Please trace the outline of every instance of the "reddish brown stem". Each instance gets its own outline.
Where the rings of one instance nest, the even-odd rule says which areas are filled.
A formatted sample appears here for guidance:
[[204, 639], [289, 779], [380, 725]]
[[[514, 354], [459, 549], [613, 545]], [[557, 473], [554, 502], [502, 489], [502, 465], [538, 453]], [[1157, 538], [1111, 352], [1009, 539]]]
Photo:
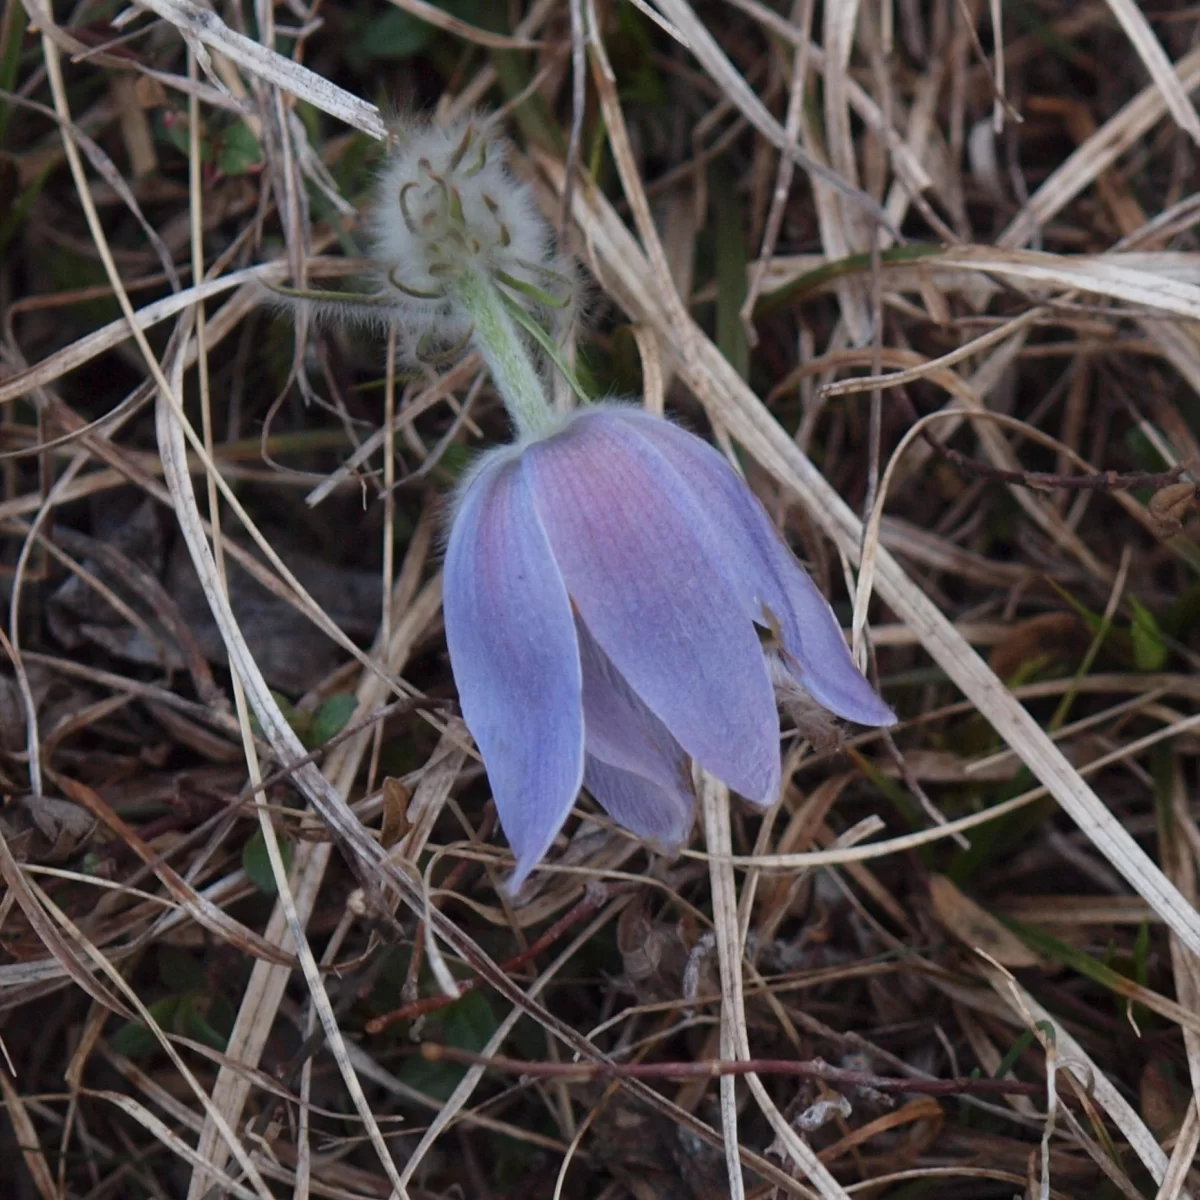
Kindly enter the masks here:
[[[526, 965], [560, 938], [572, 927], [588, 917], [609, 899], [615, 889], [603, 884], [592, 884], [587, 889], [582, 899], [522, 952], [502, 964], [500, 969], [509, 975]], [[372, 1019], [365, 1026], [367, 1034], [375, 1035], [399, 1021], [415, 1019], [453, 1003], [455, 998], [443, 994], [424, 998]], [[459, 982], [460, 995], [478, 988], [482, 982], [478, 976]]]
[[835, 1067], [818, 1058], [806, 1061], [765, 1059], [739, 1061], [705, 1060], [692, 1062], [634, 1063], [627, 1064], [603, 1062], [577, 1063], [532, 1062], [500, 1056], [486, 1057], [428, 1041], [421, 1046], [422, 1057], [431, 1062], [447, 1061], [483, 1066], [496, 1071], [533, 1077], [567, 1079], [584, 1082], [602, 1078], [682, 1080], [692, 1078], [715, 1078], [724, 1075], [782, 1075], [814, 1079], [844, 1087], [863, 1088], [886, 1093], [918, 1093], [928, 1095], [1041, 1095], [1046, 1085], [1005, 1079], [981, 1078], [926, 1079], [879, 1076], [869, 1072]]
[[[1194, 462], [1185, 463], [1161, 473], [1100, 471], [1090, 474], [1066, 474], [1003, 469], [983, 462], [948, 446], [928, 428], [921, 430], [921, 436], [931, 449], [961, 471], [981, 478], [1042, 491], [1069, 490], [1115, 491], [1142, 488], [1157, 491], [1179, 481], [1183, 475], [1197, 466]], [[905, 388], [897, 388], [897, 394], [910, 419], [915, 422], [920, 417]]]
[[984, 478], [1041, 491], [1052, 491], [1060, 489], [1111, 491], [1145, 488], [1156, 491], [1177, 482], [1195, 464], [1183, 464], [1162, 473], [1104, 471], [1093, 474], [1066, 474], [1011, 470], [991, 466], [933, 440], [933, 448], [959, 470]]

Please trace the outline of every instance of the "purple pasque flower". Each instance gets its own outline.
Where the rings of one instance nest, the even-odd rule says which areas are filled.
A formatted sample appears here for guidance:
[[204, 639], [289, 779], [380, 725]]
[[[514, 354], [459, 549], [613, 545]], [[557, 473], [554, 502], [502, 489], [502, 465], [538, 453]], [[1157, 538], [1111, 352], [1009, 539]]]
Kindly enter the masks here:
[[772, 633], [787, 672], [817, 703], [835, 715], [867, 726], [891, 725], [896, 718], [856, 668], [830, 606], [797, 562], [756, 498], [714, 448], [675, 425], [634, 408], [606, 405], [578, 410], [547, 435], [491, 451], [464, 485], [447, 547], [444, 624], [464, 718], [483, 756], [501, 822], [518, 863], [508, 886], [515, 891], [548, 850], [584, 785], [617, 823], [669, 851], [686, 841], [694, 817], [689, 756], [755, 805], [770, 806], [780, 784], [780, 728], [769, 667], [758, 629]]

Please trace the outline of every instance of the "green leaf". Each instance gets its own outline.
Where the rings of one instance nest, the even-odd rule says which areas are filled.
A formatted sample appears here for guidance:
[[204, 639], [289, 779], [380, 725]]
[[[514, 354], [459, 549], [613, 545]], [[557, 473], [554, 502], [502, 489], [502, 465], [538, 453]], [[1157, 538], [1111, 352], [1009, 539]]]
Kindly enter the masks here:
[[159, 947], [157, 954], [157, 963], [159, 979], [171, 993], [178, 995], [190, 992], [204, 993], [208, 989], [209, 979], [201, 963], [191, 954], [175, 946], [164, 945]]
[[1087, 953], [1059, 940], [1038, 927], [1010, 917], [1003, 917], [1003, 923], [1021, 937], [1027, 944], [1041, 955], [1061, 963], [1126, 1000], [1137, 1000], [1138, 983]]
[[554, 364], [568, 384], [584, 404], [589, 403], [591, 399], [550, 335], [520, 304], [505, 292], [498, 291], [500, 298], [507, 312], [541, 347]]
[[[158, 1039], [147, 1026], [139, 1022], [127, 1022], [118, 1029], [109, 1040], [110, 1047], [116, 1052], [129, 1058], [143, 1058], [152, 1053], [159, 1045]], [[148, 1005], [148, 1011], [160, 1027], [169, 1030], [173, 1028], [181, 1000], [179, 996], [170, 996]]]
[[1130, 597], [1129, 602], [1135, 616], [1130, 629], [1135, 665], [1140, 671], [1153, 672], [1162, 669], [1169, 655], [1169, 650], [1154, 615], [1134, 597]]
[[327, 698], [316, 711], [313, 717], [310, 729], [309, 738], [314, 747], [323, 745], [338, 734], [347, 726], [357, 707], [357, 699], [352, 693], [335, 693]]
[[852, 748], [847, 748], [846, 752], [855, 764], [895, 807], [901, 817], [911, 829], [922, 828], [923, 817], [919, 803], [900, 783], [881, 772], [875, 764]]
[[[248, 877], [262, 893], [271, 896], [277, 895], [277, 888], [262, 830], [256, 830], [244, 846], [242, 860], [244, 869]], [[279, 846], [285, 869], [290, 872], [294, 847], [291, 839], [280, 837]]]
[[[298, 710], [287, 697], [272, 689], [271, 693], [280, 710], [281, 714], [298, 737], [311, 749], [308, 740], [311, 731], [312, 715], [306, 711]], [[252, 730], [257, 736], [263, 736], [263, 730], [255, 714], [250, 712], [250, 722]]]
[[[439, 1013], [431, 1025], [440, 1032], [441, 1039], [446, 1045], [475, 1053], [482, 1051], [497, 1028], [497, 1023], [490, 1003], [481, 991], [469, 992]], [[403, 1060], [398, 1076], [405, 1083], [435, 1100], [446, 1101], [468, 1069], [465, 1065], [451, 1062], [429, 1062], [417, 1055]]]
[[1135, 940], [1134, 951], [1134, 977], [1140, 986], [1149, 987], [1149, 969], [1150, 929], [1148, 921], [1143, 921], [1139, 927]]
[[1052, 579], [1046, 580], [1054, 590], [1063, 598], [1088, 626], [1089, 630], [1094, 634], [1100, 632], [1104, 626], [1103, 615], [1094, 611], [1085, 605]]
[[227, 176], [236, 176], [245, 175], [260, 165], [263, 160], [262, 148], [257, 138], [249, 127], [243, 122], [236, 122], [223, 131], [220, 137], [217, 158], [217, 165], [221, 172]]
[[481, 1052], [497, 1029], [497, 1022], [490, 1002], [482, 991], [476, 990], [465, 994], [456, 1002], [447, 1008], [443, 1024], [443, 1034], [446, 1044], [473, 1053]]
[[[163, 140], [170, 143], [182, 154], [187, 156], [190, 151], [189, 121], [185, 110], [172, 108], [155, 115], [154, 123], [157, 135]], [[201, 162], [211, 161], [211, 146], [202, 129], [199, 142]]]
[[0, 155], [0, 192], [4, 193], [0, 201], [0, 254], [2, 254], [13, 236], [32, 211], [47, 179], [55, 167], [53, 163], [47, 163], [29, 183], [27, 187], [16, 196], [9, 194], [9, 189], [15, 179], [10, 169], [12, 162], [9, 155]]
[[[755, 308], [755, 318], [763, 318], [781, 309], [794, 306], [822, 288], [830, 286], [838, 279], [867, 274], [871, 269], [872, 257], [870, 253], [862, 253], [831, 262], [801, 276], [773, 292], [764, 292]], [[879, 255], [879, 266], [884, 270], [903, 267], [911, 263], [935, 258], [944, 251], [941, 246], [913, 243], [892, 248]]]
[[[1162, 471], [1165, 462], [1157, 447], [1155, 441], [1146, 430], [1140, 426], [1132, 426], [1125, 435], [1124, 441], [1127, 448], [1132, 452], [1139, 468], [1149, 472]], [[1170, 442], [1155, 425], [1151, 427], [1160, 440], [1159, 444]]]
[[[27, 18], [21, 5], [14, 4], [5, 6], [4, 16], [0, 19], [0, 43], [4, 48], [4, 55], [0, 63], [0, 89], [10, 93], [16, 90], [24, 41], [23, 28]], [[8, 102], [0, 102], [0, 146], [5, 145], [11, 112]]]
[[[1035, 1035], [1032, 1030], [1026, 1029], [1019, 1036], [1010, 1048], [994, 1072], [992, 1077], [996, 1079], [1004, 1079], [1013, 1069], [1023, 1053], [1033, 1043]], [[1053, 1045], [1056, 1039], [1056, 1032], [1052, 1022], [1042, 1020], [1035, 1022], [1036, 1027], [1042, 1032]]]
[[184, 1035], [220, 1051], [225, 1051], [235, 1015], [227, 1000], [222, 997], [202, 994], [192, 994], [182, 998], [175, 1020], [178, 1030]]
[[730, 166], [722, 162], [713, 166], [710, 172], [710, 185], [715, 214], [715, 242], [717, 301], [716, 340], [721, 351], [742, 378], [747, 378], [749, 370], [749, 348], [741, 315], [741, 309], [747, 290], [747, 260], [743, 217], [736, 179]]
[[368, 24], [362, 34], [359, 49], [361, 56], [370, 59], [401, 60], [415, 56], [425, 51], [434, 38], [436, 31], [428, 22], [423, 21], [404, 11], [393, 8], [386, 11]]

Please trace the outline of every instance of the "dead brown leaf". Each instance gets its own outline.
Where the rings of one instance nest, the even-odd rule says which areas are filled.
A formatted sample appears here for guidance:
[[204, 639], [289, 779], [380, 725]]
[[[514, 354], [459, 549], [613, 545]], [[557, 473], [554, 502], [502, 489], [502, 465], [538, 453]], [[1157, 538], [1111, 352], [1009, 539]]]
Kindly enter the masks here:
[[972, 950], [979, 949], [1007, 967], [1016, 968], [1037, 966], [1041, 959], [997, 919], [961, 892], [951, 880], [943, 875], [932, 875], [928, 883], [933, 913], [946, 930]]

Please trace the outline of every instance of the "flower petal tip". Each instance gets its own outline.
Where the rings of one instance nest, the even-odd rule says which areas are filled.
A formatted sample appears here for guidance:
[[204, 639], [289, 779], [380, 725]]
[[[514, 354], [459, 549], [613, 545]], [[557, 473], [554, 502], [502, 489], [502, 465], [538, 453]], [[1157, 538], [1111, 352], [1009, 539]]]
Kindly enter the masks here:
[[865, 727], [882, 728], [892, 727], [899, 722], [895, 712], [875, 691], [867, 680], [847, 661], [846, 665], [821, 678], [811, 674], [800, 677], [799, 681], [817, 701], [835, 715], [843, 719]]
[[522, 901], [521, 894], [534, 868], [539, 864], [535, 861], [519, 863], [515, 869], [498, 883], [497, 889], [506, 900], [515, 905], [519, 905]]
[[584, 784], [596, 800], [615, 821], [667, 856], [673, 856], [689, 838], [694, 820], [694, 796], [678, 784], [665, 784], [610, 765], [589, 754], [586, 761]]

